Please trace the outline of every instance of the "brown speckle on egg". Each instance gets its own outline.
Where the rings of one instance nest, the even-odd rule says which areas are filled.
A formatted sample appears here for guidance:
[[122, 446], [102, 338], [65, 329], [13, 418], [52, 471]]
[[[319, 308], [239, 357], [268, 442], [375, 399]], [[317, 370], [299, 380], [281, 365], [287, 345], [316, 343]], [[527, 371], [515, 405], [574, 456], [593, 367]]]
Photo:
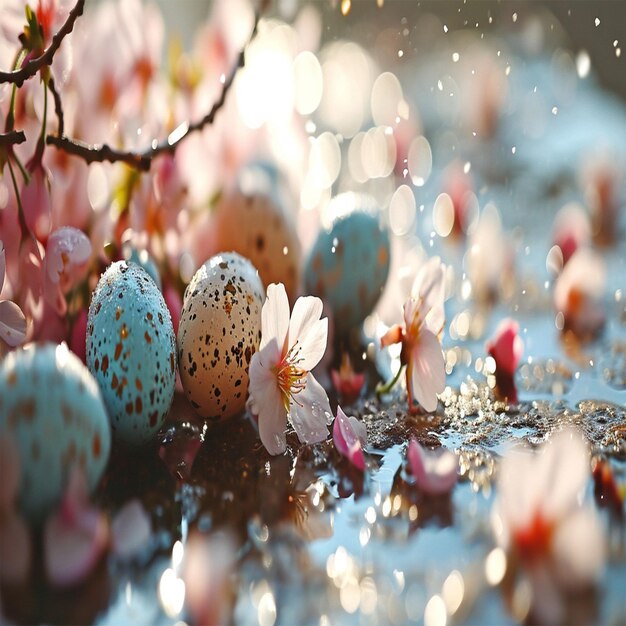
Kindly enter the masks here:
[[252, 355], [257, 350], [260, 338], [261, 310], [264, 299], [264, 290], [257, 271], [248, 260], [235, 253], [224, 253], [211, 258], [198, 271], [187, 288], [181, 314], [178, 337], [179, 365], [181, 380], [187, 396], [195, 410], [204, 417], [224, 419], [244, 410], [248, 384], [247, 366]]

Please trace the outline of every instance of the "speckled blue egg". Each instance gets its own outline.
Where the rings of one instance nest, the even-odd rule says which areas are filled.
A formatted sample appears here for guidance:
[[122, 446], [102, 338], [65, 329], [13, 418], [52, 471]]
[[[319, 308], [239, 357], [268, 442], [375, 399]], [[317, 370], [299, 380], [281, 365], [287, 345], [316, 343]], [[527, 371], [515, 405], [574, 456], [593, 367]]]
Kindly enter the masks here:
[[22, 510], [32, 521], [39, 521], [59, 503], [71, 471], [76, 466], [84, 470], [90, 490], [95, 488], [107, 464], [111, 442], [110, 426], [98, 384], [80, 360], [64, 345], [47, 343], [30, 345], [9, 353], [0, 364], [0, 435], [9, 437], [18, 447], [21, 464], [21, 476], [19, 503]]
[[338, 215], [329, 230], [321, 231], [306, 261], [304, 276], [304, 293], [318, 296], [327, 302], [333, 313], [336, 332], [345, 333], [360, 323], [372, 311], [384, 288], [389, 273], [390, 253], [390, 242], [387, 230], [381, 226], [378, 206], [370, 196], [349, 193], [339, 195], [330, 202], [328, 209], [331, 214]]
[[89, 308], [86, 349], [88, 367], [98, 382], [109, 414], [114, 435], [131, 444], [139, 444], [150, 440], [161, 426], [170, 407], [174, 392], [176, 369], [176, 341], [170, 314], [162, 295], [152, 278], [137, 264], [121, 261], [111, 264], [100, 278]]

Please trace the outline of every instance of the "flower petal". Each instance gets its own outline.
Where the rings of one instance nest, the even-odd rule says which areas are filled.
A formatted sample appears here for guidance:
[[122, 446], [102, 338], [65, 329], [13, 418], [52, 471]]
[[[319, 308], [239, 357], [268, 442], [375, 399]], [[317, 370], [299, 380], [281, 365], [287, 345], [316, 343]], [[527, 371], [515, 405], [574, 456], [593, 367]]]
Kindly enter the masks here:
[[412, 473], [419, 488], [426, 493], [433, 495], [448, 493], [456, 483], [457, 479], [458, 461], [457, 455], [443, 447], [436, 450], [428, 450], [421, 446], [416, 440], [412, 439], [409, 444], [407, 454]]
[[506, 318], [500, 322], [494, 334], [493, 339], [487, 342], [486, 347], [487, 351], [495, 360], [497, 369], [509, 374], [513, 376], [523, 353], [523, 343], [519, 335], [519, 325], [514, 319]]
[[356, 467], [362, 471], [365, 471], [365, 463], [360, 438], [354, 428], [355, 424], [361, 424], [354, 417], [354, 422], [349, 418], [345, 414], [339, 406], [333, 428], [333, 439], [335, 446], [340, 453], [347, 458]]
[[431, 412], [437, 409], [437, 394], [442, 393], [445, 388], [445, 363], [439, 341], [432, 332], [422, 328], [418, 343], [413, 347], [410, 356], [412, 362], [411, 385], [414, 397], [427, 412]]
[[606, 559], [606, 549], [602, 523], [593, 505], [587, 505], [578, 509], [563, 519], [562, 523], [558, 525], [553, 540], [553, 553], [559, 581], [564, 587], [572, 589], [581, 588], [598, 581], [602, 572]]
[[10, 301], [0, 301], [0, 339], [4, 340], [9, 346], [14, 347], [23, 343], [26, 337], [27, 327], [26, 319], [22, 311], [18, 305]]
[[328, 326], [328, 318], [320, 319], [323, 308], [322, 300], [311, 295], [306, 297], [300, 297], [296, 300], [289, 325], [288, 342], [289, 350], [297, 343], [297, 357], [299, 367], [309, 371], [317, 365], [323, 356], [327, 346]]
[[282, 283], [275, 284], [271, 283], [267, 288], [267, 297], [262, 309], [262, 335], [260, 345], [261, 351], [269, 341], [275, 338], [280, 351], [284, 347], [289, 327], [289, 318], [290, 314], [289, 303], [285, 288]]
[[306, 378], [306, 386], [291, 403], [289, 410], [289, 417], [301, 443], [316, 443], [324, 440], [329, 436], [327, 425], [332, 419], [332, 415], [327, 395], [323, 388], [309, 372]]
[[386, 331], [380, 339], [381, 348], [389, 347], [387, 346], [398, 343], [402, 341], [403, 335], [403, 331], [401, 325], [395, 324]]
[[105, 516], [98, 510], [94, 508], [80, 509], [73, 520], [66, 520], [63, 512], [56, 513], [48, 519], [44, 531], [44, 550], [47, 579], [55, 586], [71, 586], [83, 580], [93, 569], [105, 551], [108, 541], [108, 528]]
[[151, 521], [149, 516], [139, 500], [133, 499], [125, 504], [116, 515], [111, 525], [112, 543], [112, 549], [119, 557], [126, 558], [130, 558], [137, 554], [146, 546], [151, 534]]
[[285, 433], [287, 418], [287, 414], [275, 375], [271, 370], [279, 355], [275, 338], [260, 351], [254, 354], [251, 361], [249, 390], [250, 394], [250, 408], [258, 417], [259, 434], [262, 442], [269, 453], [273, 455], [281, 454], [285, 451], [286, 445]]

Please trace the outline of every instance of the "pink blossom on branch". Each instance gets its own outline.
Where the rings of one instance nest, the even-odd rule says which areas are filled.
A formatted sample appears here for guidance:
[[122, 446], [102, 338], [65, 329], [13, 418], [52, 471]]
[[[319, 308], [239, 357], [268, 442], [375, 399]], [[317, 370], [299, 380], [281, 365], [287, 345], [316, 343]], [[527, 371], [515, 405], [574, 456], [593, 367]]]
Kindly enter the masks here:
[[365, 471], [365, 462], [362, 447], [366, 442], [367, 435], [365, 425], [356, 418], [352, 416], [348, 417], [339, 406], [333, 428], [333, 439], [336, 449], [349, 460], [351, 464], [361, 471]]
[[429, 450], [420, 445], [414, 438], [410, 440], [407, 452], [407, 456], [412, 473], [419, 489], [428, 495], [441, 495], [449, 492], [457, 482], [458, 474], [458, 458], [454, 453], [443, 447], [435, 450]]
[[250, 366], [250, 388], [249, 406], [252, 413], [258, 417], [259, 434], [262, 442], [270, 454], [282, 454], [286, 448], [285, 430], [289, 419], [302, 443], [315, 443], [325, 440], [329, 434], [327, 426], [332, 418], [329, 402], [325, 391], [310, 372], [319, 363], [326, 349], [328, 326], [327, 318], [320, 319], [323, 305], [319, 298], [309, 296], [297, 298], [291, 316], [285, 287], [281, 283], [268, 285], [267, 298], [262, 309], [262, 334], [259, 351], [253, 355]]

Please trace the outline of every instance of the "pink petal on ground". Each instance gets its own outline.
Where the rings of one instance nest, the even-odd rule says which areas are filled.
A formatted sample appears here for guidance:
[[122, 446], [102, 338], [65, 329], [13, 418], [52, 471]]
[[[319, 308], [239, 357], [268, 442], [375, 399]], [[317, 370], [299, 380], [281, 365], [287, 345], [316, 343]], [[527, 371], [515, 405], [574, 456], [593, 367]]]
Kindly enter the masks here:
[[0, 301], [0, 339], [4, 340], [10, 347], [15, 347], [24, 342], [26, 336], [27, 326], [26, 319], [23, 312], [18, 305], [10, 301]]
[[3, 513], [0, 517], [0, 583], [19, 583], [25, 580], [29, 572], [31, 560], [31, 543], [28, 528], [20, 515], [14, 509]]
[[134, 499], [124, 505], [116, 515], [111, 524], [112, 551], [118, 556], [124, 558], [129, 558], [139, 553], [146, 545], [151, 535], [152, 529], [150, 518], [139, 500]]
[[79, 510], [73, 520], [67, 520], [65, 514], [61, 511], [48, 518], [44, 531], [44, 555], [47, 578], [52, 585], [62, 587], [71, 586], [84, 580], [95, 567], [106, 550], [109, 537], [109, 529], [105, 516], [98, 510], [93, 508]]
[[456, 454], [444, 448], [430, 451], [422, 446], [413, 438], [409, 444], [407, 454], [412, 473], [419, 488], [424, 492], [431, 495], [437, 495], [449, 492], [453, 487], [457, 480], [458, 460]]
[[486, 347], [487, 351], [495, 360], [497, 369], [513, 375], [516, 370], [523, 353], [524, 346], [519, 334], [519, 325], [514, 319], [506, 318], [500, 322], [491, 340], [487, 342]]
[[[333, 439], [335, 446], [340, 453], [344, 456], [357, 468], [363, 472], [365, 469], [365, 463], [360, 438], [355, 430], [353, 421], [347, 417], [339, 406], [333, 428]], [[358, 422], [356, 418], [351, 418]]]
[[11, 510], [17, 496], [21, 477], [19, 452], [16, 444], [13, 438], [9, 435], [3, 434], [0, 439], [0, 518], [2, 512]]

